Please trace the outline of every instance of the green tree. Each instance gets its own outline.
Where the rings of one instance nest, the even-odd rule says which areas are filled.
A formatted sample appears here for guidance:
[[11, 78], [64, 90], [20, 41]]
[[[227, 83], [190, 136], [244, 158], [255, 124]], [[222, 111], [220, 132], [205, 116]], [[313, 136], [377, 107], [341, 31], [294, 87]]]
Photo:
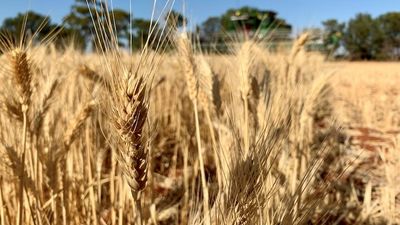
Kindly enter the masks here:
[[324, 29], [323, 40], [323, 44], [324, 46], [327, 51], [327, 56], [333, 55], [339, 48], [342, 44], [344, 29], [345, 29], [345, 25], [344, 23], [340, 23], [335, 19], [330, 19], [322, 22]]
[[[111, 12], [108, 8], [102, 1], [75, 0], [75, 4], [71, 7], [71, 11], [64, 19], [64, 26], [85, 39], [85, 43], [90, 43], [95, 46], [100, 50], [104, 50], [109, 43], [115, 40], [119, 46], [126, 45], [130, 36], [130, 31], [129, 27], [130, 21], [130, 13], [120, 9], [115, 9]], [[94, 37], [96, 32], [100, 33], [101, 41]], [[111, 17], [112, 23], [107, 22]]]
[[211, 42], [216, 41], [220, 38], [221, 34], [221, 29], [222, 27], [221, 22], [221, 18], [217, 17], [211, 17], [201, 24], [200, 29], [200, 36], [202, 41]]
[[[131, 34], [130, 26], [130, 22], [131, 18], [130, 13], [125, 11], [121, 9], [113, 9], [111, 13], [115, 28], [114, 30], [119, 42], [117, 43], [121, 46], [127, 46], [128, 40]], [[123, 43], [125, 42], [126, 44]]]
[[55, 25], [52, 25], [50, 18], [37, 13], [32, 11], [29, 11], [25, 13], [19, 13], [16, 17], [6, 18], [3, 23], [1, 27], [2, 32], [6, 35], [15, 40], [19, 40], [21, 38], [26, 38], [20, 36], [24, 34], [26, 36], [30, 36], [36, 41], [40, 41], [50, 34], [51, 34], [55, 27]]
[[94, 29], [94, 25], [92, 21], [92, 12], [94, 13], [97, 8], [95, 4], [96, 3], [86, 3], [86, 0], [75, 0], [75, 4], [71, 7], [71, 11], [68, 15], [64, 17], [64, 26], [68, 29], [73, 30], [79, 33], [85, 40], [85, 42], [89, 42], [92, 38], [92, 32]]
[[146, 43], [148, 39], [149, 46], [153, 47], [157, 47], [158, 41], [162, 40], [161, 36], [162, 30], [157, 26], [159, 25], [153, 23], [149, 20], [143, 19], [134, 19], [132, 22], [132, 39], [131, 48], [134, 49], [138, 49], [142, 48]]
[[390, 58], [393, 59], [400, 59], [400, 13], [398, 12], [389, 12], [378, 17], [378, 21], [380, 29], [381, 29], [384, 36], [384, 51], [388, 53]]
[[379, 23], [375, 20], [368, 14], [358, 14], [355, 18], [350, 20], [347, 27], [344, 38], [344, 44], [348, 52], [351, 59], [356, 60], [360, 59], [365, 60], [377, 59], [381, 59], [385, 57], [383, 50], [383, 46], [384, 36], [382, 31], [379, 26]]
[[174, 10], [171, 10], [171, 12], [167, 14], [166, 14], [165, 18], [164, 18], [167, 25], [169, 29], [176, 29], [181, 28], [188, 23], [188, 19], [185, 16], [178, 12]]
[[77, 33], [72, 30], [52, 23], [50, 18], [40, 14], [32, 11], [29, 11], [25, 13], [20, 13], [15, 17], [5, 19], [0, 29], [4, 38], [11, 39], [12, 42], [16, 42], [23, 38], [32, 38], [33, 43], [37, 43], [43, 41], [45, 39], [53, 41], [57, 47], [61, 47], [65, 46], [69, 42], [74, 41], [75, 46], [79, 48], [83, 48], [84, 42], [81, 36]]
[[290, 34], [291, 30], [291, 25], [287, 23], [284, 19], [277, 17], [277, 13], [273, 11], [262, 10], [246, 6], [241, 8], [235, 9], [230, 9], [225, 12], [221, 17], [221, 25], [223, 30], [229, 32], [246, 31], [250, 31], [254, 33], [258, 31], [261, 36], [264, 37], [268, 35], [269, 38], [275, 40], [280, 40], [289, 39]]
[[66, 28], [61, 26], [62, 25], [57, 25], [56, 28], [58, 30], [57, 35], [55, 39], [55, 43], [58, 48], [63, 48], [68, 46], [72, 44], [76, 49], [84, 50], [86, 48], [86, 44], [85, 39], [78, 31], [71, 29]]

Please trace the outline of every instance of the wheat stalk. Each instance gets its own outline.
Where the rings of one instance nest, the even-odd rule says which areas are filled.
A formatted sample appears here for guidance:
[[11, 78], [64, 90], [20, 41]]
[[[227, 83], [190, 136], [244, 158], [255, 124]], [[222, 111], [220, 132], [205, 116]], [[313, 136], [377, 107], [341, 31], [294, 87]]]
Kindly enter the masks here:
[[199, 91], [199, 80], [197, 76], [197, 66], [195, 62], [195, 58], [193, 54], [192, 47], [189, 39], [188, 38], [186, 33], [182, 33], [178, 38], [177, 36], [176, 42], [178, 53], [180, 57], [180, 61], [186, 81], [187, 87], [188, 85], [189, 96], [192, 102], [197, 102], [197, 98]]
[[143, 78], [135, 80], [130, 84], [124, 83], [125, 89], [121, 94], [124, 96], [120, 96], [118, 103], [114, 108], [114, 123], [119, 135], [125, 146], [120, 159], [122, 161], [121, 165], [123, 168], [124, 173], [135, 199], [139, 197], [138, 195], [145, 187], [147, 180], [147, 155], [146, 146], [147, 144], [143, 136], [143, 131], [148, 112], [147, 91], [147, 86]]
[[84, 124], [84, 123], [94, 109], [96, 103], [93, 99], [83, 107], [82, 108], [79, 112], [71, 121], [68, 126], [64, 135], [63, 140], [64, 146], [68, 149], [76, 138], [79, 136], [80, 132], [81, 129]]
[[254, 52], [253, 48], [255, 43], [252, 41], [245, 41], [238, 50], [236, 54], [238, 65], [239, 66], [238, 71], [238, 77], [240, 82], [239, 87], [241, 98], [243, 102], [243, 106], [244, 124], [243, 128], [244, 138], [244, 152], [247, 156], [250, 146], [249, 117], [249, 96], [251, 89], [250, 79], [251, 74], [251, 70], [254, 65], [255, 55], [254, 57]]
[[292, 47], [291, 52], [289, 56], [289, 60], [292, 64], [293, 63], [297, 55], [304, 46], [309, 39], [309, 33], [304, 33], [298, 37], [295, 41]]
[[99, 83], [103, 86], [109, 91], [111, 91], [111, 88], [108, 81], [107, 83], [106, 80], [98, 73], [86, 65], [83, 65], [78, 68], [79, 75], [80, 74], [85, 78], [95, 83]]
[[32, 120], [31, 130], [37, 134], [35, 135], [39, 135], [39, 133], [43, 125], [44, 120], [49, 110], [51, 105], [51, 101], [50, 101], [55, 94], [56, 90], [59, 85], [59, 81], [56, 79], [50, 83], [48, 87], [48, 89], [43, 95], [43, 97], [40, 103], [38, 112], [35, 115]]
[[209, 203], [209, 195], [207, 183], [205, 174], [204, 163], [202, 153], [201, 141], [199, 120], [198, 111], [198, 105], [197, 98], [199, 91], [199, 81], [198, 74], [190, 40], [188, 38], [186, 33], [182, 33], [178, 38], [177, 36], [176, 43], [178, 52], [188, 88], [189, 92], [189, 96], [192, 102], [194, 108], [195, 118], [196, 135], [198, 154], [200, 166], [201, 180], [203, 192], [203, 204], [205, 219], [205, 224], [210, 224]]
[[9, 58], [11, 65], [12, 73], [19, 97], [21, 108], [23, 115], [23, 122], [22, 145], [22, 156], [21, 158], [22, 162], [22, 166], [20, 178], [19, 214], [19, 224], [23, 224], [24, 212], [23, 206], [24, 202], [24, 193], [25, 171], [25, 164], [26, 146], [27, 126], [28, 122], [27, 113], [31, 99], [32, 91], [31, 84], [32, 78], [32, 74], [30, 68], [30, 64], [26, 52], [20, 48], [15, 48], [9, 53]]
[[199, 56], [201, 57], [197, 57], [197, 66], [200, 79], [200, 83], [199, 102], [203, 106], [206, 116], [209, 128], [213, 148], [214, 158], [217, 170], [217, 179], [219, 188], [222, 188], [221, 171], [220, 161], [218, 156], [217, 149], [217, 143], [215, 134], [213, 124], [210, 113], [210, 106], [213, 105], [209, 103], [213, 101], [213, 80], [214, 76], [211, 69], [209, 65], [203, 56]]
[[117, 150], [117, 159], [123, 175], [129, 186], [136, 205], [137, 210], [139, 214], [137, 218], [137, 223], [142, 225], [142, 216], [140, 198], [140, 193], [145, 189], [147, 182], [148, 158], [148, 140], [144, 134], [144, 130], [149, 108], [149, 89], [150, 85], [147, 80], [145, 68], [142, 68], [143, 64], [139, 64], [135, 71], [123, 71], [121, 75], [118, 71], [113, 71], [115, 75], [112, 86], [113, 90], [111, 98], [113, 102], [112, 113], [112, 118], [115, 130], [121, 145]]

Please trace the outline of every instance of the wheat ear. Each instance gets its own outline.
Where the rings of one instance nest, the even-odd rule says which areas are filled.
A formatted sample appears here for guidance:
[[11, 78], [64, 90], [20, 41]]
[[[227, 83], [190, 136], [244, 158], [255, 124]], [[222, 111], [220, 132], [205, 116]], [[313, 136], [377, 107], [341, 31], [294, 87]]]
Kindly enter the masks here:
[[251, 76], [250, 72], [254, 64], [254, 58], [255, 60], [254, 51], [254, 42], [250, 41], [245, 41], [238, 50], [236, 54], [237, 54], [238, 66], [239, 66], [238, 71], [238, 75], [240, 83], [240, 93], [243, 104], [244, 126], [243, 125], [244, 141], [244, 152], [247, 156], [250, 146], [249, 119], [249, 96], [251, 88], [250, 81], [250, 76]]
[[299, 37], [297, 38], [292, 47], [291, 52], [289, 57], [290, 63], [293, 63], [297, 55], [304, 46], [309, 39], [309, 33], [304, 33]]
[[78, 73], [84, 77], [85, 78], [93, 82], [94, 83], [100, 83], [103, 87], [107, 89], [107, 91], [111, 91], [111, 88], [108, 81], [107, 83], [105, 79], [98, 73], [86, 65], [83, 65], [78, 68]]
[[79, 112], [72, 120], [69, 124], [64, 135], [63, 142], [65, 147], [68, 149], [75, 139], [79, 136], [81, 128], [86, 120], [90, 115], [94, 108], [96, 104], [97, 103], [93, 100], [92, 100], [83, 107], [81, 108]]
[[25, 164], [26, 146], [27, 126], [28, 122], [27, 113], [29, 106], [31, 98], [32, 90], [31, 86], [32, 76], [30, 65], [26, 51], [24, 51], [20, 48], [15, 48], [10, 52], [9, 57], [11, 65], [12, 73], [16, 86], [23, 115], [23, 122], [22, 145], [22, 157], [21, 155], [22, 165], [20, 179], [19, 207], [19, 224], [23, 224], [24, 212], [24, 206], [23, 208], [24, 200]]
[[199, 118], [198, 113], [198, 104], [197, 99], [199, 91], [199, 84], [198, 73], [193, 52], [191, 43], [188, 38], [186, 33], [182, 33], [176, 40], [176, 43], [182, 66], [189, 92], [189, 96], [193, 104], [195, 114], [196, 136], [198, 151], [198, 155], [200, 166], [201, 179], [203, 192], [203, 205], [205, 217], [205, 225], [210, 224], [209, 203], [209, 195], [207, 183], [205, 174], [204, 163], [202, 155], [201, 139], [200, 132]]
[[119, 162], [126, 180], [136, 201], [138, 201], [140, 192], [145, 188], [147, 181], [147, 141], [143, 134], [144, 126], [147, 118], [149, 105], [148, 104], [148, 88], [147, 81], [145, 78], [137, 76], [130, 71], [128, 71], [125, 80], [120, 80], [121, 83], [117, 85], [118, 88], [114, 99], [113, 118], [115, 127], [123, 145], [119, 150]]
[[12, 66], [12, 70], [13, 76], [19, 96], [19, 100], [22, 107], [25, 112], [29, 104], [32, 92], [31, 83], [32, 79], [32, 75], [29, 61], [26, 52], [19, 48], [15, 48], [10, 52], [10, 56], [9, 58]]
[[221, 172], [221, 168], [219, 159], [217, 151], [217, 143], [210, 111], [210, 107], [212, 106], [211, 102], [213, 102], [213, 80], [214, 76], [210, 67], [206, 60], [203, 56], [201, 56], [196, 58], [197, 66], [200, 78], [199, 102], [203, 106], [207, 119], [211, 137], [213, 149], [214, 158], [216, 166], [217, 172], [217, 179], [219, 188], [222, 188]]
[[137, 70], [134, 74], [130, 71], [124, 77], [126, 78], [118, 80], [117, 90], [113, 92], [114, 94], [113, 122], [119, 137], [122, 143], [117, 152], [117, 158], [124, 177], [128, 184], [135, 202], [138, 213], [137, 224], [142, 224], [142, 216], [140, 198], [140, 193], [145, 189], [147, 182], [148, 158], [148, 147], [147, 140], [143, 134], [144, 126], [146, 122], [149, 108], [148, 99], [149, 95], [147, 81], [144, 77], [137, 75], [140, 74]]

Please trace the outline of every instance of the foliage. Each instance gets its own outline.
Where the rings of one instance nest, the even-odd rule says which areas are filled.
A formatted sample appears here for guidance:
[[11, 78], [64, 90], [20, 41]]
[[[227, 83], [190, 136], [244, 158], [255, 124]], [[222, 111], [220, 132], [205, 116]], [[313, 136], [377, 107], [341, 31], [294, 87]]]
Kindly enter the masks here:
[[331, 55], [335, 53], [342, 44], [343, 39], [343, 35], [345, 27], [345, 23], [340, 23], [335, 19], [330, 19], [323, 22], [324, 32], [323, 42], [324, 46], [328, 51], [328, 55]]
[[[130, 13], [125, 11], [121, 9], [113, 9], [112, 13], [113, 21], [115, 22], [114, 27], [115, 25], [115, 31], [118, 38], [118, 40], [128, 40], [131, 34], [130, 33], [130, 20], [131, 18]], [[123, 45], [123, 43], [118, 43], [121, 45]]]
[[347, 27], [344, 39], [345, 46], [349, 54], [351, 59], [360, 59], [365, 60], [378, 59], [383, 57], [382, 52], [383, 43], [384, 39], [384, 35], [380, 29], [377, 21], [372, 18], [370, 14], [358, 14], [355, 18], [350, 20]]
[[165, 18], [164, 18], [169, 29], [173, 29], [180, 28], [184, 26], [188, 23], [188, 19], [185, 16], [178, 12], [174, 10], [171, 10], [169, 14], [166, 14]]
[[[167, 43], [171, 42], [170, 34], [188, 24], [188, 19], [180, 13], [173, 10], [165, 16], [164, 21], [166, 28], [164, 32], [159, 25], [152, 24], [150, 20], [140, 18], [132, 19], [130, 13], [120, 9], [108, 10], [107, 6], [100, 1], [75, 0], [70, 12], [64, 18], [62, 24], [52, 23], [51, 18], [32, 11], [18, 14], [14, 17], [7, 18], [3, 21], [0, 32], [11, 38], [15, 41], [19, 40], [23, 30], [25, 38], [33, 36], [33, 43], [40, 42], [52, 33], [58, 33], [54, 39], [57, 47], [63, 47], [68, 43], [74, 43], [75, 47], [83, 50], [96, 48], [103, 51], [106, 47], [100, 43], [105, 43], [94, 38], [99, 29], [103, 29], [103, 34], [101, 38], [116, 42], [119, 46], [136, 50], [142, 47], [148, 39], [150, 43], [155, 43], [159, 40], [163, 40]], [[339, 49], [343, 49], [349, 58], [353, 60], [382, 60], [387, 59], [396, 60], [400, 59], [400, 12], [389, 12], [374, 18], [368, 14], [360, 14], [346, 23], [340, 22], [335, 19], [330, 19], [322, 22], [324, 33], [322, 37], [322, 42], [328, 57], [337, 54]], [[217, 48], [219, 52], [225, 52], [227, 48], [226, 43], [232, 39], [232, 35], [243, 33], [249, 36], [268, 37], [270, 41], [289, 40], [291, 27], [284, 19], [278, 17], [276, 12], [246, 6], [239, 8], [233, 8], [228, 10], [220, 16], [214, 16], [210, 17], [197, 27], [193, 35], [198, 35], [201, 45]], [[106, 22], [108, 16], [112, 17], [114, 22], [112, 30]], [[151, 25], [153, 32], [149, 31]]]
[[292, 27], [283, 19], [276, 16], [276, 12], [272, 11], [262, 10], [246, 6], [241, 8], [227, 10], [225, 13], [218, 17], [211, 17], [204, 22], [200, 27], [202, 39], [206, 41], [222, 39], [227, 41], [231, 38], [226, 35], [222, 35], [227, 33], [231, 35], [238, 32], [254, 37], [257, 34], [261, 35], [258, 37], [269, 37], [270, 40], [282, 40], [289, 39], [289, 35]]
[[134, 19], [132, 22], [132, 37], [131, 48], [134, 49], [139, 49], [146, 45], [147, 40], [151, 47], [152, 46], [156, 45], [162, 34], [162, 31], [157, 24], [149, 20], [143, 19]]
[[[246, 6], [241, 8], [235, 9], [230, 9], [225, 12], [221, 17], [221, 22], [222, 28], [226, 31], [235, 31], [243, 29], [247, 29], [256, 30], [258, 29], [266, 31], [273, 31], [273, 33], [278, 33], [279, 30], [288, 30], [287, 35], [291, 32], [291, 25], [287, 23], [284, 19], [277, 17], [277, 13], [273, 11], [260, 10], [259, 9]], [[237, 21], [232, 20], [233, 16], [241, 19]], [[281, 38], [287, 38], [287, 36]]]
[[[118, 37], [118, 44], [121, 46], [125, 45], [130, 35], [129, 27], [130, 21], [130, 14], [124, 10], [116, 9], [109, 11], [107, 6], [105, 4], [98, 1], [94, 2], [88, 2], [84, 0], [76, 0], [74, 5], [71, 7], [71, 11], [64, 19], [64, 26], [83, 38], [85, 43], [90, 43], [101, 51], [106, 47], [101, 45], [102, 41], [98, 41], [93, 37], [95, 33], [104, 28], [108, 34], [101, 37], [111, 41], [111, 37], [115, 35]], [[112, 17], [114, 21], [114, 29], [109, 29], [110, 25], [105, 22], [108, 16]]]
[[29, 11], [25, 13], [20, 13], [15, 17], [5, 19], [0, 29], [15, 40], [19, 39], [22, 33], [24, 33], [28, 36], [34, 36], [34, 41], [39, 41], [46, 37], [54, 28], [54, 25], [51, 24], [50, 18], [32, 11]]
[[[26, 11], [28, 12], [16, 14], [18, 16], [7, 18], [5, 19], [1, 27], [1, 33], [6, 37], [11, 38], [15, 42], [19, 41], [23, 38], [32, 38], [33, 43], [38, 43], [53, 38], [55, 43], [58, 47], [63, 47], [69, 42], [73, 42], [76, 47], [80, 49], [84, 48], [85, 43], [81, 35], [75, 30], [60, 26], [52, 23], [50, 18], [46, 16], [40, 14], [33, 11]], [[58, 34], [55, 36], [52, 34]]]
[[63, 25], [67, 28], [74, 31], [79, 34], [80, 37], [83, 38], [84, 42], [87, 43], [92, 39], [91, 32], [92, 29], [93, 31], [94, 26], [92, 22], [91, 13], [92, 8], [88, 8], [88, 5], [89, 6], [93, 7], [93, 3], [90, 3], [86, 4], [86, 1], [82, 0], [76, 0], [74, 5], [71, 8], [71, 12], [67, 15], [64, 17], [64, 21]]
[[390, 59], [394, 60], [400, 58], [400, 13], [396, 12], [390, 12], [375, 18], [368, 14], [359, 14], [348, 22], [346, 27], [345, 23], [340, 23], [335, 19], [330, 19], [323, 22], [324, 30], [324, 37], [323, 42], [328, 55], [333, 54], [342, 46], [347, 52], [350, 59], [355, 60], [379, 60]]
[[273, 11], [262, 10], [257, 8], [247, 7], [245, 7], [228, 9], [222, 16], [214, 16], [209, 18], [200, 25], [199, 30], [200, 40], [204, 49], [205, 45], [207, 50], [216, 50], [219, 52], [225, 52], [229, 51], [229, 47], [225, 44], [232, 42], [232, 36], [236, 39], [257, 38], [266, 38], [270, 41], [290, 40], [291, 25], [287, 23], [284, 19], [277, 17], [277, 13]]
[[378, 17], [377, 20], [379, 24], [379, 27], [384, 35], [384, 50], [388, 55], [389, 53], [388, 57], [392, 59], [400, 59], [400, 13], [398, 12], [389, 12]]
[[[118, 41], [119, 46], [127, 47], [129, 46], [133, 49], [137, 49], [141, 47], [150, 35], [149, 29], [151, 21], [142, 18], [131, 20], [131, 14], [121, 9], [113, 9], [111, 12], [106, 5], [100, 1], [75, 0], [69, 14], [64, 17], [62, 25], [50, 24], [50, 18], [33, 12], [29, 12], [30, 16], [27, 25], [27, 32], [36, 30], [43, 23], [44, 25], [38, 34], [38, 40], [46, 36], [52, 30], [59, 32], [57, 45], [62, 45], [67, 42], [72, 40], [77, 48], [82, 49], [94, 49], [103, 50], [107, 47], [102, 45], [103, 41], [99, 41], [94, 37], [100, 29], [104, 29], [101, 39], [107, 39], [110, 41]], [[256, 30], [260, 27], [266, 28], [274, 30], [278, 27], [286, 28], [290, 31], [291, 27], [285, 20], [276, 17], [276, 13], [271, 11], [265, 11], [255, 8], [247, 7], [243, 7], [238, 9], [231, 9], [226, 11], [223, 15], [209, 18], [199, 26], [196, 33], [200, 35], [200, 39], [202, 43], [223, 43], [228, 39], [226, 32], [231, 32], [245, 24], [232, 21], [231, 16], [240, 14], [245, 14], [253, 18], [245, 22], [252, 30]], [[173, 33], [175, 29], [181, 28], [188, 23], [188, 19], [179, 12], [173, 10], [164, 17], [164, 20], [167, 31], [163, 32], [158, 25], [153, 27], [153, 36], [148, 41], [153, 42], [160, 40], [161, 34], [165, 36], [165, 40], [169, 43], [171, 39], [167, 34]], [[20, 31], [26, 14], [20, 14], [13, 18], [9, 18], [5, 20], [2, 29], [14, 34]], [[108, 28], [110, 25], [105, 22], [108, 16], [112, 17], [114, 21], [113, 29]], [[287, 32], [284, 37], [288, 38], [289, 32]], [[112, 36], [117, 36], [117, 39], [112, 40]]]
[[211, 17], [201, 24], [200, 29], [200, 37], [201, 35], [203, 41], [205, 41], [209, 43], [215, 41], [217, 41], [222, 34], [221, 29], [222, 27], [221, 22], [221, 18], [219, 17]]

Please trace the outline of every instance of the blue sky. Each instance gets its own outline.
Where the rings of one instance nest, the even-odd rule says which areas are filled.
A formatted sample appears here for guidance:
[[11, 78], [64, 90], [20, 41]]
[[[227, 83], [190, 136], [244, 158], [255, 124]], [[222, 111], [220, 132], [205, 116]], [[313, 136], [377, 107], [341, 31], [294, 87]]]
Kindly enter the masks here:
[[[295, 31], [305, 27], [320, 26], [321, 21], [330, 18], [336, 18], [341, 21], [346, 21], [357, 13], [366, 12], [376, 16], [389, 11], [400, 11], [400, 0], [185, 0], [185, 13], [192, 23], [202, 23], [207, 17], [220, 15], [229, 8], [247, 5], [264, 9], [271, 9], [277, 11], [280, 17], [285, 19], [294, 26]], [[64, 16], [68, 13], [74, 0], [2, 0], [2, 5], [0, 8], [0, 21], [2, 22], [4, 18], [16, 15], [16, 13], [25, 11], [30, 9], [51, 17], [54, 22], [60, 22]], [[140, 17], [149, 18], [151, 14], [153, 4], [153, 0], [112, 0], [114, 7], [129, 9], [130, 1], [132, 2], [133, 13], [134, 17]], [[174, 9], [182, 10], [183, 0], [175, 0]], [[158, 8], [166, 2], [166, 0], [157, 0]]]

